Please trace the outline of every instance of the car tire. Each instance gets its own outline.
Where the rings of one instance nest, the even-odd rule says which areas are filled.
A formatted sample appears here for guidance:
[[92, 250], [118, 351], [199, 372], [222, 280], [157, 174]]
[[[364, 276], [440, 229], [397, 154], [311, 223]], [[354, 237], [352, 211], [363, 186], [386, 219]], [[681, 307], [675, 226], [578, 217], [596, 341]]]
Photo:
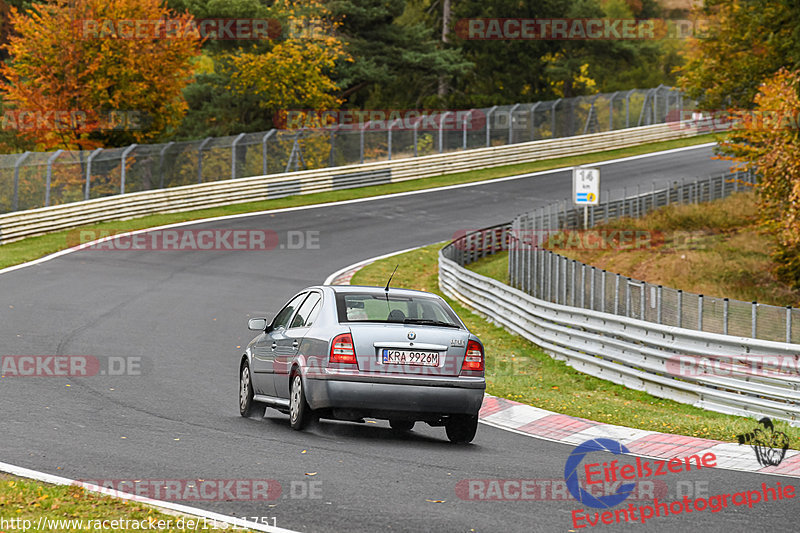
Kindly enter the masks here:
[[470, 443], [474, 438], [477, 430], [478, 422], [478, 415], [460, 415], [452, 415], [445, 425], [446, 433], [450, 442], [463, 444]]
[[302, 379], [299, 373], [292, 375], [292, 380], [290, 384], [289, 413], [291, 427], [296, 430], [301, 430], [306, 426], [313, 416], [312, 410], [308, 404], [304, 392]]
[[254, 393], [249, 365], [245, 360], [241, 365], [239, 377], [239, 404], [241, 417], [250, 417], [256, 414], [260, 409], [263, 415], [266, 406], [254, 400]]
[[393, 419], [388, 422], [393, 430], [399, 432], [408, 432], [412, 430], [415, 425], [415, 421], [411, 420], [397, 419]]

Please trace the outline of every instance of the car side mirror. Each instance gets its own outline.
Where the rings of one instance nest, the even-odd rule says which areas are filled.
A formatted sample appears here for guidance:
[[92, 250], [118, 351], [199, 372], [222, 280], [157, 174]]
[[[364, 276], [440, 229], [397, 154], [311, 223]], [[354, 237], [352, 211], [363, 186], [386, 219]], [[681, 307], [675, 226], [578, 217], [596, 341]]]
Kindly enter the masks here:
[[267, 327], [267, 318], [251, 318], [248, 322], [248, 329], [255, 331], [265, 331]]

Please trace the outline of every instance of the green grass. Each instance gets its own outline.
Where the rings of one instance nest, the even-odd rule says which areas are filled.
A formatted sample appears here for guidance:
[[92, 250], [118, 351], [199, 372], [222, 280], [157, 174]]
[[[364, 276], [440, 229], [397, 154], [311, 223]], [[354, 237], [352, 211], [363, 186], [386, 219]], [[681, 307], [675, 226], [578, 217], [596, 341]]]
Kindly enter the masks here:
[[[46, 484], [0, 473], [0, 518], [7, 520], [31, 521], [29, 531], [36, 530], [40, 519], [55, 520], [83, 520], [84, 527], [69, 527], [68, 523], [43, 522], [40, 531], [65, 532], [94, 530], [126, 533], [137, 528], [133, 526], [116, 528], [106, 527], [93, 527], [109, 520], [106, 525], [110, 526], [112, 520], [147, 521], [162, 522], [165, 532], [181, 532], [189, 530], [208, 531], [249, 531], [242, 528], [236, 529], [232, 528], [222, 529], [222, 523], [217, 523], [220, 527], [215, 529], [212, 521], [203, 522], [203, 518], [191, 517], [163, 513], [150, 506], [137, 502], [131, 502], [88, 492], [78, 487]], [[16, 522], [21, 527], [12, 527], [1, 530], [6, 531], [23, 530], [22, 525], [26, 522]], [[183, 527], [178, 527], [177, 520], [184, 519]], [[189, 519], [194, 521], [192, 527], [187, 526]], [[117, 525], [126, 525], [118, 522]]]
[[[497, 326], [455, 301], [446, 298], [472, 332], [480, 337], [486, 349], [486, 372], [488, 393], [556, 412], [622, 426], [732, 442], [736, 442], [736, 435], [751, 431], [756, 426], [753, 419], [725, 415], [662, 399], [578, 372], [565, 364], [550, 357], [534, 344]], [[392, 283], [394, 287], [424, 290], [442, 295], [438, 288], [438, 251], [443, 244], [436, 244], [376, 262], [356, 272], [352, 284], [384, 286], [395, 265], [400, 265]], [[792, 428], [784, 422], [776, 421], [774, 425], [789, 436], [792, 448], [800, 449], [800, 428]], [[505, 267], [501, 268], [496, 263], [491, 266], [493, 272], [505, 275]]]
[[347, 200], [473, 182], [550, 169], [584, 164], [716, 141], [716, 135], [705, 135], [684, 139], [655, 143], [579, 156], [567, 157], [452, 174], [431, 178], [427, 178], [383, 185], [289, 197], [179, 213], [152, 215], [124, 221], [111, 221], [28, 238], [0, 246], [0, 269], [36, 259], [69, 247], [69, 235], [79, 230], [104, 231], [115, 233], [153, 227], [168, 224], [235, 214]]

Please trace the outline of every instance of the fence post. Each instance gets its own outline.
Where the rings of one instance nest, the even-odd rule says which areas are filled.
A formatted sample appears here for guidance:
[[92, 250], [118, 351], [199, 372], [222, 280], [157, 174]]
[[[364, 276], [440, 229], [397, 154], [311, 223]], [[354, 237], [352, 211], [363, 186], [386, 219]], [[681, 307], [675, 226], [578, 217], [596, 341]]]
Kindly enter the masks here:
[[698, 331], [703, 331], [703, 295], [699, 293], [698, 298]]
[[616, 273], [615, 278], [615, 283], [614, 306], [614, 314], [619, 316], [619, 297], [620, 281], [621, 275]]
[[792, 306], [786, 306], [786, 343], [791, 343], [792, 334], [792, 330], [791, 317]]
[[551, 110], [551, 138], [556, 138], [556, 110], [559, 103], [561, 102], [562, 98], [560, 98], [555, 101]]
[[508, 138], [508, 144], [513, 144], [513, 114], [516, 110], [521, 104], [518, 103], [513, 106], [509, 112]]
[[13, 196], [12, 205], [12, 211], [18, 211], [19, 189], [19, 169], [21, 164], [29, 157], [31, 153], [30, 151], [26, 151], [15, 161], [14, 170]]
[[585, 302], [586, 298], [585, 299], [586, 293], [586, 264], [581, 262], [581, 300], [580, 304], [581, 308], [586, 308]]
[[662, 325], [662, 285], [658, 285], [657, 288], [657, 323]]
[[575, 308], [576, 302], [576, 277], [577, 261], [573, 259], [572, 262], [572, 267], [571, 286], [572, 290], [571, 291], [571, 306]]
[[175, 144], [173, 140], [164, 145], [161, 149], [159, 153], [159, 188], [162, 189], [164, 188], [164, 160], [166, 152], [171, 146]]
[[602, 268], [601, 272], [600, 289], [600, 312], [605, 312], [605, 296], [606, 274], [606, 270]]
[[682, 327], [682, 308], [683, 290], [677, 290], [678, 295], [677, 296], [678, 300], [677, 307], [677, 327]]
[[640, 289], [640, 306], [641, 320], [645, 320], [646, 298], [646, 282], [642, 281]]
[[476, 110], [471, 109], [467, 115], [463, 117], [462, 122], [462, 149], [465, 150], [468, 148], [467, 127], [467, 117], [469, 117], [471, 123], [472, 117], [472, 113]]
[[595, 272], [596, 268], [592, 265], [590, 273], [591, 276], [590, 281], [590, 309], [595, 310], [594, 298], [594, 294]]
[[530, 133], [531, 133], [530, 138], [531, 141], [535, 140], [535, 112], [538, 107], [542, 102], [537, 102], [532, 105], [529, 112], [530, 114], [530, 122], [531, 120]]
[[723, 298], [723, 334], [728, 335], [729, 319], [729, 298]]
[[359, 160], [362, 165], [364, 163], [365, 141], [365, 127], [372, 121], [368, 121], [368, 122], [361, 124], [360, 129], [359, 127], [360, 132], [359, 145], [360, 149], [359, 156]]
[[630, 290], [630, 285], [631, 279], [626, 276], [625, 291], [625, 297], [626, 305], [625, 316], [630, 318], [631, 297]]
[[757, 338], [757, 307], [758, 305], [756, 301], [751, 302], [751, 330], [752, 338]]
[[203, 152], [207, 144], [213, 140], [212, 136], [207, 138], [203, 140], [198, 148], [198, 184], [203, 182], [202, 172], [203, 160]]
[[418, 157], [418, 128], [424, 117], [424, 114], [415, 123], [413, 129], [413, 137], [414, 153], [414, 157]]
[[496, 105], [489, 109], [489, 110], [486, 114], [486, 147], [490, 147], [491, 123], [491, 116], [498, 107]]
[[561, 262], [560, 260], [560, 256], [555, 255], [554, 264], [555, 262], [554, 290], [555, 294], [553, 299], [554, 303], [559, 303], [559, 298], [561, 290], [560, 283], [560, 266]]
[[91, 173], [92, 163], [95, 157], [100, 154], [103, 150], [103, 148], [97, 148], [88, 156], [86, 166], [85, 185], [84, 200], [89, 200], [90, 196], [91, 180]]
[[45, 203], [45, 207], [48, 207], [50, 204], [50, 198], [52, 175], [52, 166], [54, 162], [64, 150], [63, 149], [59, 149], [50, 156], [47, 161], [46, 178]]
[[440, 120], [439, 129], [438, 133], [439, 139], [439, 153], [443, 153], [443, 130], [447, 115], [454, 113], [451, 111], [447, 111], [443, 114], [439, 114]]
[[239, 142], [245, 135], [245, 133], [241, 133], [233, 140], [231, 148], [231, 179], [236, 179], [236, 148]]
[[[262, 137], [262, 173], [267, 176], [268, 173], [268, 141], [271, 136], [275, 134], [276, 129], [272, 129]], [[333, 139], [331, 142], [331, 150], [333, 150]]]

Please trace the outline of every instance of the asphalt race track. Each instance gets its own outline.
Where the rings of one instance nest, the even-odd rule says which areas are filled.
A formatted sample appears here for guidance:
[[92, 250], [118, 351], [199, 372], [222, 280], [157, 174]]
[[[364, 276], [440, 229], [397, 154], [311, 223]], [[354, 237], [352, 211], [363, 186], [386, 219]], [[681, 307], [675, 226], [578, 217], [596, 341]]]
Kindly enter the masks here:
[[[240, 418], [237, 409], [237, 366], [243, 347], [254, 334], [246, 329], [247, 318], [277, 310], [297, 289], [322, 282], [331, 272], [368, 257], [447, 239], [459, 230], [504, 222], [518, 213], [571, 194], [571, 176], [566, 170], [533, 177], [331, 206], [236, 218], [193, 225], [197, 229], [271, 229], [286, 243], [287, 231], [319, 232], [319, 249], [256, 251], [155, 251], [85, 250], [0, 275], [0, 355], [85, 355], [142, 359], [142, 375], [66, 377], [0, 378], [0, 461], [74, 479], [103, 480], [276, 480], [284, 489], [276, 500], [184, 501], [180, 502], [230, 515], [275, 518], [279, 527], [311, 532], [388, 531], [487, 532], [562, 531], [573, 530], [571, 512], [581, 507], [574, 501], [465, 501], [454, 493], [459, 480], [495, 478], [563, 480], [565, 460], [573, 448], [481, 425], [472, 446], [451, 446], [442, 429], [419, 424], [409, 436], [395, 436], [384, 422], [361, 424], [325, 421], [303, 433], [290, 430], [287, 417], [269, 409], [264, 420]], [[654, 519], [624, 527], [598, 524], [597, 530], [735, 532], [796, 530], [797, 499]], [[601, 166], [603, 189], [641, 184], [645, 192], [654, 180], [708, 175], [726, 169], [726, 162], [711, 160], [712, 148], [703, 147]], [[710, 495], [752, 489], [792, 479], [713, 469], [665, 477], [670, 501], [678, 498], [678, 482], [697, 481]]]

